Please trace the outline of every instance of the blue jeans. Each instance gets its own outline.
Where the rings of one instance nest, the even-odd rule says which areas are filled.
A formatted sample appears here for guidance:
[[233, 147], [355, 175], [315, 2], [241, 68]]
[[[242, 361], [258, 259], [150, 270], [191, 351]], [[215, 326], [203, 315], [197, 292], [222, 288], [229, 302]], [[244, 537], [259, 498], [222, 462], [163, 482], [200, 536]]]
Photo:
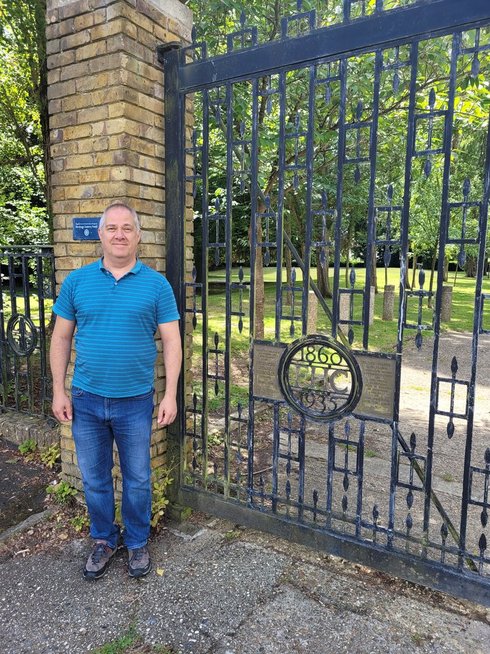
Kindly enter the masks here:
[[113, 441], [117, 446], [123, 483], [122, 502], [122, 519], [124, 526], [123, 539], [128, 549], [135, 549], [145, 545], [149, 536], [151, 513], [151, 486], [150, 447], [153, 407], [153, 391], [139, 396], [124, 398], [107, 398], [88, 392], [77, 387], [72, 387], [73, 414], [72, 431], [91, 524], [90, 533], [94, 539], [107, 541], [110, 547], [116, 548], [119, 537], [119, 528], [115, 523], [115, 505], [112, 472], [113, 464]]

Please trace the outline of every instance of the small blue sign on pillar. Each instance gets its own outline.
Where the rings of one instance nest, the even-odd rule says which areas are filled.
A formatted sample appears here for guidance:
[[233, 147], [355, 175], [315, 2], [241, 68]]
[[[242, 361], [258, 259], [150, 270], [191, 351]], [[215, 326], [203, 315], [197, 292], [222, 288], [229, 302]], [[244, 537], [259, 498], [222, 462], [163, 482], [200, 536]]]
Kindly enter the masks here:
[[73, 240], [99, 240], [98, 230], [100, 217], [75, 217], [73, 220]]

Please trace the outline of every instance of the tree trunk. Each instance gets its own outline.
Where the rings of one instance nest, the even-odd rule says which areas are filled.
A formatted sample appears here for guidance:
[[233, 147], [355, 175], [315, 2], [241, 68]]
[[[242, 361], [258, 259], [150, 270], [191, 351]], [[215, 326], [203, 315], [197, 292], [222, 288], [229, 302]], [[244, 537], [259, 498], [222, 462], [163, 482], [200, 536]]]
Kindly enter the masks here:
[[444, 266], [443, 273], [443, 280], [444, 282], [448, 282], [449, 274], [449, 259], [446, 254], [444, 257], [444, 261], [443, 266]]
[[[287, 286], [292, 286], [292, 256], [289, 247], [285, 247], [284, 258], [286, 269], [286, 280]], [[292, 300], [292, 292], [288, 290], [287, 294], [286, 301], [290, 307], [291, 306]]]
[[433, 252], [431, 264], [431, 269], [429, 287], [429, 294], [427, 304], [428, 307], [431, 308], [433, 307], [432, 296], [433, 287], [434, 283], [435, 270], [437, 261], [437, 256], [438, 244], [437, 242]]
[[417, 256], [414, 250], [412, 258], [412, 277], [411, 288], [414, 289], [416, 284], [417, 261]]
[[[255, 253], [255, 306], [254, 339], [264, 339], [264, 334], [265, 297], [263, 259], [262, 247], [257, 246]], [[256, 242], [262, 242], [262, 225], [258, 221], [257, 226]], [[264, 213], [266, 206], [259, 202], [257, 209], [257, 214]], [[252, 244], [251, 234], [249, 230], [249, 235], [251, 246]]]
[[477, 257], [473, 255], [468, 254], [467, 257], [465, 266], [466, 276], [470, 278], [472, 278], [476, 277], [477, 265]]
[[409, 272], [408, 268], [405, 268], [403, 284], [405, 289], [407, 289], [409, 290], [413, 287], [410, 285], [409, 276]]
[[377, 270], [377, 254], [375, 246], [373, 246], [371, 252], [371, 284], [375, 289], [375, 294], [378, 294]]
[[325, 254], [325, 263], [326, 264], [322, 265], [320, 259], [320, 250], [318, 247], [317, 252], [317, 285], [321, 294], [325, 298], [331, 298], [332, 294], [329, 276], [329, 250], [327, 247]]
[[457, 265], [456, 263], [455, 273], [454, 275], [453, 286], [456, 286], [457, 282], [459, 267], [458, 263]]
[[351, 265], [351, 248], [353, 240], [354, 227], [351, 221], [349, 224], [347, 236], [344, 247], [345, 247], [346, 258], [345, 273], [345, 287], [348, 288], [350, 287], [350, 283], [349, 276]]

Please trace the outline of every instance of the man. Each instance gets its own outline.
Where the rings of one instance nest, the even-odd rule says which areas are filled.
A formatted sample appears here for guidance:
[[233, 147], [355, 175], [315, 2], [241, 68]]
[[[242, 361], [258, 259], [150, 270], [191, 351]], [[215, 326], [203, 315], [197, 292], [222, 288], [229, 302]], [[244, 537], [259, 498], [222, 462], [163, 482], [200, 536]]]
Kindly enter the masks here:
[[[89, 580], [100, 578], [106, 571], [118, 547], [120, 532], [116, 524], [112, 472], [114, 439], [118, 449], [123, 484], [122, 501], [123, 541], [128, 550], [129, 576], [140, 577], [150, 572], [151, 564], [147, 544], [150, 528], [151, 504], [150, 440], [152, 431], [154, 366], [156, 355], [155, 334], [158, 329], [162, 340], [166, 379], [165, 395], [159, 405], [157, 421], [160, 426], [167, 426], [175, 419], [177, 411], [176, 393], [181, 364], [181, 344], [175, 299], [168, 281], [162, 275], [137, 260], [137, 248], [141, 238], [139, 219], [135, 211], [124, 203], [116, 202], [104, 211], [98, 226], [103, 255], [102, 259], [71, 272], [64, 281], [53, 310], [57, 317], [51, 343], [50, 358], [53, 381], [53, 414], [61, 421], [72, 421], [72, 430], [91, 523], [90, 532], [95, 544], [84, 569], [84, 577]], [[76, 359], [70, 400], [65, 391], [65, 381], [75, 327]]]

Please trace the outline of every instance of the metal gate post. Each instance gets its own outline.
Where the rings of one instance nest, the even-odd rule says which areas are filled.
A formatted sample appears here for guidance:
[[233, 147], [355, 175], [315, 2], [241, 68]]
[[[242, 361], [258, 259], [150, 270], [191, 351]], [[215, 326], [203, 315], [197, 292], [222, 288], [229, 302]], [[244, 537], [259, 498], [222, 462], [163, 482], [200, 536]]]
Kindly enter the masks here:
[[[164, 69], [165, 117], [165, 159], [166, 173], [165, 178], [166, 276], [173, 289], [181, 318], [180, 325], [181, 339], [185, 338], [185, 287], [183, 283], [185, 272], [185, 198], [184, 175], [185, 137], [183, 121], [184, 112], [179, 94], [178, 72], [181, 56], [180, 44], [176, 42], [158, 46], [158, 58]], [[181, 442], [185, 431], [184, 398], [184, 381], [181, 373], [177, 390], [178, 412], [177, 418], [167, 429], [167, 462], [172, 471], [174, 482], [170, 492], [173, 516], [179, 517], [184, 509], [176, 504], [182, 468]]]

